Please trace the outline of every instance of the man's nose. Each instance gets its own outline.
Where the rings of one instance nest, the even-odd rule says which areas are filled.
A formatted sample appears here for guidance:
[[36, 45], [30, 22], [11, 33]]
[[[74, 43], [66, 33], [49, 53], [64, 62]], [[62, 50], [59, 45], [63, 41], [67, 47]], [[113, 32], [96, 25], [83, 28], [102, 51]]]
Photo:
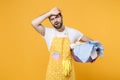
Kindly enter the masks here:
[[59, 20], [55, 19], [54, 18], [54, 22], [57, 22]]

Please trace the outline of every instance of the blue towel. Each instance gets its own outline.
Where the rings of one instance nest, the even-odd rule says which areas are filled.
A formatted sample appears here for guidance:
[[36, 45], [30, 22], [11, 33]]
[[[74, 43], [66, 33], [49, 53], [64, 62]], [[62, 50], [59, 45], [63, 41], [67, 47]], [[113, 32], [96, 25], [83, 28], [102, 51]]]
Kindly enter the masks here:
[[103, 56], [103, 46], [99, 43], [101, 42], [95, 41], [87, 41], [89, 42], [85, 42], [84, 44], [77, 45], [73, 50], [73, 55], [76, 61], [86, 63], [84, 62], [89, 62], [87, 61], [93, 58], [90, 58], [91, 53], [95, 50], [96, 51], [97, 51], [100, 56]]

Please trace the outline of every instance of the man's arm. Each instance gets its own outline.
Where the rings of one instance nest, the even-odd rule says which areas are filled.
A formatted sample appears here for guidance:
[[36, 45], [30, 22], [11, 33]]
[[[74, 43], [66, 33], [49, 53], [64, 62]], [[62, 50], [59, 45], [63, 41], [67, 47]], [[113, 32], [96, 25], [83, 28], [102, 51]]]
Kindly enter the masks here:
[[94, 41], [88, 37], [83, 35], [83, 36], [80, 40], [80, 41], [85, 42], [90, 41]]
[[44, 36], [45, 32], [45, 28], [44, 27], [41, 23], [48, 17], [50, 16], [50, 13], [48, 12], [36, 18], [32, 21], [32, 25], [36, 31], [40, 33], [40, 34]]
[[41, 23], [47, 18], [52, 15], [56, 15], [60, 13], [60, 10], [56, 7], [52, 9], [46, 13], [38, 17], [33, 20], [32, 21], [32, 25], [36, 31], [40, 33], [40, 34], [44, 36], [45, 34], [45, 29], [43, 25]]

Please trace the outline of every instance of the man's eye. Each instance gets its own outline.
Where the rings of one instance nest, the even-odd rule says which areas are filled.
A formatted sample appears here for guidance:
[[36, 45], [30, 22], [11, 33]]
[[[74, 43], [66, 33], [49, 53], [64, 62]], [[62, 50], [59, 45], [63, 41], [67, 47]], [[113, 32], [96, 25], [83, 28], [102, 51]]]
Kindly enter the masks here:
[[59, 16], [56, 16], [57, 19]]
[[53, 20], [55, 19], [50, 19]]

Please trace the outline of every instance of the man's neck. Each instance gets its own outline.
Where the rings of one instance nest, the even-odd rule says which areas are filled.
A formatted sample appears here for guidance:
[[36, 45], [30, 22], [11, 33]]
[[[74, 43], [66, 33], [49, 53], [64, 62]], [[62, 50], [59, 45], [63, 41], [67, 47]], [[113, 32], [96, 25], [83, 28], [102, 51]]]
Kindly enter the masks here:
[[62, 26], [60, 29], [56, 29], [57, 31], [62, 32], [65, 30], [65, 26]]

